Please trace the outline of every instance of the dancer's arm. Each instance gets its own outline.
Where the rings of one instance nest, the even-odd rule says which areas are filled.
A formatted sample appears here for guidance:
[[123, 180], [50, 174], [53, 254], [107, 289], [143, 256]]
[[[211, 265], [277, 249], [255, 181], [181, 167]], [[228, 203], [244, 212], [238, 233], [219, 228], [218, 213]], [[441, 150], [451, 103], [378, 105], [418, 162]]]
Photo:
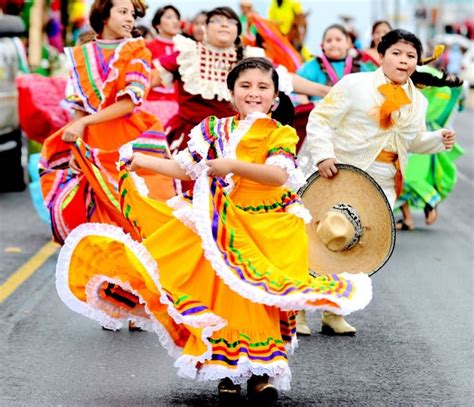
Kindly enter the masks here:
[[283, 169], [274, 165], [251, 163], [244, 162], [233, 159], [222, 158], [220, 159], [210, 160], [206, 161], [209, 168], [208, 175], [214, 177], [224, 177], [230, 173], [264, 185], [275, 186], [282, 186], [288, 180], [288, 173]]
[[175, 179], [185, 180], [187, 181], [192, 179], [186, 174], [185, 170], [181, 168], [175, 160], [171, 159], [164, 159], [156, 157], [152, 157], [145, 154], [139, 153], [134, 153], [130, 164], [129, 165], [129, 170], [134, 171], [140, 168], [148, 170], [163, 175], [171, 177]]
[[293, 87], [295, 93], [304, 94], [303, 95], [324, 97], [328, 93], [331, 88], [327, 86], [311, 81], [300, 76], [296, 74], [291, 73]]
[[126, 96], [116, 102], [93, 114], [86, 115], [73, 122], [64, 132], [61, 140], [68, 142], [75, 142], [78, 138], [83, 136], [86, 127], [122, 117], [133, 112], [135, 105], [130, 97]]

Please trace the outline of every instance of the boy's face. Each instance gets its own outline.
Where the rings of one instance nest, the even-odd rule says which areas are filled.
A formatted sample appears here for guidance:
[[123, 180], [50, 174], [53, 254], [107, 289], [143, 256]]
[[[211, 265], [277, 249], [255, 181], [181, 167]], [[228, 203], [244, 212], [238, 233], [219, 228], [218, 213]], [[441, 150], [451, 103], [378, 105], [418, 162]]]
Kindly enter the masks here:
[[398, 42], [391, 46], [386, 50], [385, 55], [381, 55], [382, 67], [384, 74], [393, 82], [399, 84], [405, 84], [416, 69], [418, 56], [415, 48], [410, 43], [402, 42]]

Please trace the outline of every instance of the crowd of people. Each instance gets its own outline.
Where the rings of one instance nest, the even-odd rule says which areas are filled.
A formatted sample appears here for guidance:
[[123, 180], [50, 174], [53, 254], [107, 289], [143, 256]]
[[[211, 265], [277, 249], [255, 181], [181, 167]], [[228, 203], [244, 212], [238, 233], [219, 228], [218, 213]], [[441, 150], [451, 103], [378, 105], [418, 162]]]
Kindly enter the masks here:
[[[288, 390], [292, 379], [287, 356], [297, 348], [297, 335], [311, 334], [304, 311], [321, 310], [322, 334], [354, 336], [357, 330], [343, 316], [365, 308], [373, 296], [369, 275], [384, 265], [393, 250], [395, 230], [414, 230], [411, 208], [422, 208], [428, 226], [438, 219], [438, 204], [451, 192], [456, 180], [455, 160], [462, 152], [448, 123], [462, 96], [460, 79], [433, 68], [441, 51], [425, 58], [421, 41], [412, 33], [382, 21], [374, 22], [370, 47], [358, 49], [355, 33], [342, 24], [328, 24], [321, 40], [321, 54], [316, 56], [289, 40], [294, 23], [303, 24], [305, 13], [297, 0], [272, 0], [267, 19], [257, 19], [249, 1], [242, 1], [240, 15], [227, 5], [198, 13], [188, 24], [182, 22], [180, 10], [169, 4], [156, 10], [149, 28], [136, 22], [148, 9], [142, 0], [95, 0], [75, 47], [65, 48], [70, 74], [61, 106], [71, 112], [71, 119], [43, 140], [39, 163], [41, 193], [55, 240], [62, 244], [56, 271], [56, 288], [63, 302], [73, 310], [99, 322], [105, 330], [152, 330], [175, 361], [179, 376], [202, 380], [219, 380], [218, 393], [222, 401], [239, 401], [243, 382], [250, 399], [269, 405], [277, 399], [279, 389]], [[306, 206], [297, 191], [317, 190], [314, 202]], [[271, 51], [280, 45], [289, 59], [271, 60]], [[402, 217], [394, 224], [392, 213], [399, 205]], [[370, 195], [373, 212], [367, 211], [363, 200]]]

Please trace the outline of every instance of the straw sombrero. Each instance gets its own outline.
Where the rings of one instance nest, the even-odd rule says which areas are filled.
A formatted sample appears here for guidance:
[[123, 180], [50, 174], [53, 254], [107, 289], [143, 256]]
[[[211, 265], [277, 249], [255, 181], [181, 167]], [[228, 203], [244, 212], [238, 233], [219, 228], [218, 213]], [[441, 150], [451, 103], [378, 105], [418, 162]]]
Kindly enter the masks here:
[[381, 188], [372, 177], [362, 170], [350, 165], [342, 164], [336, 164], [338, 172], [333, 178], [327, 179], [320, 176], [318, 171], [310, 176], [306, 184], [299, 192], [305, 205], [313, 217], [311, 223], [307, 224], [307, 230], [309, 237], [309, 260], [310, 270], [316, 274], [336, 274], [344, 272], [357, 273], [361, 272], [371, 275], [380, 269], [389, 259], [393, 251], [395, 243], [395, 225], [392, 211], [390, 205]]

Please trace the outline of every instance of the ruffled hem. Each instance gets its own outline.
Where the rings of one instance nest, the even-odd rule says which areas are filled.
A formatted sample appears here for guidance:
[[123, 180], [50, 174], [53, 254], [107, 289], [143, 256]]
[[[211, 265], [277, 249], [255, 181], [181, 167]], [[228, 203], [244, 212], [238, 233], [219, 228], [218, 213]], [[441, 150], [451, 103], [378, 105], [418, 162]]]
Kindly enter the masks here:
[[[137, 292], [132, 289], [128, 283], [113, 279], [109, 280], [127, 291], [131, 292], [138, 297], [150, 319], [153, 323], [152, 328], [158, 335], [160, 342], [172, 357], [179, 358], [186, 356], [196, 364], [204, 362], [212, 356], [212, 347], [207, 338], [211, 337], [214, 332], [223, 328], [227, 325], [226, 321], [209, 310], [204, 314], [191, 316], [191, 315], [184, 316], [176, 309], [159, 282], [159, 269], [155, 261], [144, 245], [134, 240], [119, 228], [111, 225], [88, 223], [79, 226], [71, 232], [59, 254], [56, 270], [56, 287], [61, 300], [72, 310], [99, 322], [103, 325], [112, 329], [120, 329], [127, 320], [135, 320], [138, 324], [142, 323], [147, 326], [142, 319], [132, 314], [123, 315], [118, 320], [111, 317], [103, 311], [92, 307], [91, 303], [81, 301], [75, 297], [69, 287], [69, 273], [71, 260], [75, 249], [82, 239], [92, 236], [100, 236], [112, 239], [121, 243], [129, 249], [143, 266], [155, 285], [158, 293], [160, 302], [166, 306], [168, 314], [176, 324], [182, 324], [202, 329], [201, 339], [208, 349], [201, 355], [196, 356], [182, 355], [182, 349], [175, 344], [165, 329], [148, 308]], [[104, 282], [107, 278], [102, 276], [86, 290], [90, 293], [93, 293], [99, 281]], [[87, 300], [93, 302], [94, 294], [89, 294]]]
[[299, 218], [303, 220], [305, 224], [307, 224], [311, 223], [312, 219], [311, 213], [308, 211], [309, 210], [302, 205], [304, 204], [297, 203], [292, 205], [291, 205], [285, 209], [287, 213], [290, 213]]
[[282, 361], [278, 361], [266, 364], [255, 363], [246, 358], [240, 358], [237, 368], [233, 369], [217, 365], [204, 365], [198, 370], [193, 367], [194, 359], [191, 357], [184, 355], [175, 362], [175, 366], [179, 369], [179, 377], [195, 379], [199, 381], [213, 381], [228, 377], [236, 384], [240, 384], [244, 383], [253, 375], [262, 375], [266, 374], [270, 377], [269, 382], [273, 384], [276, 388], [283, 390], [290, 390], [291, 372], [287, 362]]
[[[227, 266], [214, 240], [210, 216], [209, 200], [210, 196], [208, 176], [204, 174], [195, 182], [193, 204], [194, 216], [198, 233], [201, 238], [205, 256], [212, 266], [216, 273], [228, 287], [241, 296], [253, 302], [277, 307], [285, 311], [310, 310], [327, 310], [340, 315], [346, 315], [363, 308], [369, 303], [372, 297], [372, 288], [369, 276], [363, 273], [355, 274], [344, 273], [340, 275], [330, 276], [336, 280], [341, 277], [349, 281], [356, 286], [356, 290], [352, 294], [350, 299], [334, 293], [327, 294], [321, 293], [294, 292], [290, 294], [279, 295], [260, 289], [236, 276]], [[327, 304], [317, 303], [321, 300], [336, 304], [337, 307]], [[307, 286], [304, 291], [312, 291]]]
[[[225, 327], [227, 322], [211, 312], [201, 315], [191, 317], [181, 315], [173, 306], [159, 286], [156, 263], [143, 245], [134, 241], [117, 227], [100, 224], [84, 224], [75, 229], [68, 238], [60, 253], [56, 270], [56, 288], [61, 299], [72, 310], [99, 322], [105, 327], [116, 330], [122, 328], [127, 321], [132, 321], [141, 328], [155, 332], [158, 336], [160, 342], [170, 355], [176, 359], [175, 366], [178, 370], [178, 376], [202, 381], [222, 379], [229, 376], [234, 382], [240, 383], [249, 379], [252, 374], [259, 375], [268, 374], [273, 385], [286, 391], [290, 388], [291, 374], [287, 361], [282, 360], [266, 363], [251, 362], [247, 357], [239, 357], [236, 369], [212, 363], [213, 348], [208, 338], [212, 337], [214, 332]], [[87, 302], [80, 301], [72, 294], [68, 284], [68, 275], [72, 256], [76, 247], [82, 239], [89, 236], [101, 236], [111, 238], [126, 245], [144, 267], [158, 289], [160, 296], [160, 302], [166, 305], [170, 316], [177, 323], [191, 326], [202, 329], [200, 340], [206, 345], [207, 350], [200, 355], [195, 356], [182, 354], [182, 348], [177, 346], [167, 331], [150, 310], [138, 291], [134, 290], [129, 283], [103, 275], [95, 275], [88, 282], [85, 289]], [[143, 307], [143, 316], [138, 313], [134, 314], [104, 301], [98, 293], [104, 283], [112, 283], [135, 295]], [[296, 338], [291, 344], [291, 349], [296, 346]], [[111, 318], [110, 314], [117, 316]]]
[[178, 195], [170, 199], [166, 202], [169, 207], [173, 210], [173, 216], [182, 222], [186, 226], [196, 233], [195, 220], [192, 205], [188, 202], [183, 199], [182, 196]]
[[132, 101], [136, 106], [138, 106], [142, 104], [144, 100], [145, 93], [144, 89], [141, 88], [136, 86], [128, 86], [127, 88], [120, 91], [116, 94], [116, 96], [115, 100], [117, 101], [121, 98], [126, 95], [128, 95]]

